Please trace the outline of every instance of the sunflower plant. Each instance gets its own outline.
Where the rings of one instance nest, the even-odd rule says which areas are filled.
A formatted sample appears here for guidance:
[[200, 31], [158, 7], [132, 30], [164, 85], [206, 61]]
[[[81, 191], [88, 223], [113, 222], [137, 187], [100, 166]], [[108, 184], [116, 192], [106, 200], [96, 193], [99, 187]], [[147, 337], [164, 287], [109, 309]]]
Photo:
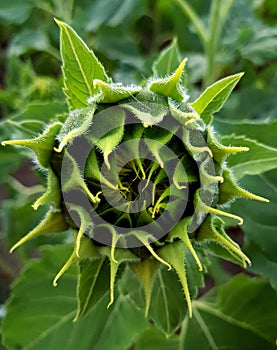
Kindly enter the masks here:
[[[60, 30], [62, 69], [64, 81], [63, 89], [67, 99], [68, 114], [53, 117], [37, 137], [29, 139], [16, 139], [3, 141], [1, 145], [27, 147], [33, 151], [37, 167], [46, 175], [45, 190], [32, 206], [35, 211], [44, 206], [48, 208], [47, 214], [39, 224], [11, 247], [11, 253], [32, 238], [49, 233], [58, 234], [66, 231], [68, 244], [54, 248], [52, 258], [50, 246], [42, 252], [45, 260], [50, 262], [49, 271], [55, 275], [49, 296], [60, 288], [63, 294], [68, 283], [70, 299], [74, 295], [75, 287], [72, 278], [78, 274], [77, 307], [71, 304], [69, 316], [79, 332], [92, 312], [105, 315], [114, 315], [114, 322], [124, 323], [128, 334], [129, 322], [137, 323], [137, 333], [145, 332], [145, 339], [153, 333], [161, 342], [165, 332], [164, 344], [172, 338], [172, 349], [176, 349], [176, 332], [184, 336], [195, 318], [202, 325], [197, 305], [201, 310], [201, 303], [196, 300], [199, 287], [204, 287], [204, 276], [215, 256], [232, 262], [245, 268], [251, 265], [251, 260], [229, 236], [224, 229], [226, 219], [234, 225], [243, 225], [243, 211], [241, 217], [230, 212], [228, 205], [239, 197], [266, 202], [266, 198], [255, 195], [240, 186], [227, 161], [229, 156], [250, 151], [249, 147], [223, 143], [213, 127], [213, 115], [219, 111], [244, 74], [238, 73], [224, 78], [207, 87], [196, 99], [192, 100], [186, 86], [186, 58], [172, 65], [170, 74], [161, 77], [157, 69], [154, 75], [139, 85], [125, 85], [113, 81], [93, 52], [70, 26], [63, 22], [56, 20]], [[96, 342], [93, 349], [124, 349], [139, 335], [130, 329], [128, 341], [110, 329], [114, 347], [110, 347], [105, 336]], [[36, 342], [31, 344], [29, 348], [33, 349], [45, 343]], [[108, 321], [99, 316], [103, 328], [107, 327]], [[117, 313], [127, 314], [126, 319], [118, 318]], [[60, 343], [60, 335], [55, 338], [55, 345]], [[9, 332], [7, 328], [3, 336], [9, 339]], [[47, 274], [42, 279], [52, 280]], [[242, 286], [245, 282], [244, 277], [240, 277]], [[6, 324], [10, 321], [8, 312]]]

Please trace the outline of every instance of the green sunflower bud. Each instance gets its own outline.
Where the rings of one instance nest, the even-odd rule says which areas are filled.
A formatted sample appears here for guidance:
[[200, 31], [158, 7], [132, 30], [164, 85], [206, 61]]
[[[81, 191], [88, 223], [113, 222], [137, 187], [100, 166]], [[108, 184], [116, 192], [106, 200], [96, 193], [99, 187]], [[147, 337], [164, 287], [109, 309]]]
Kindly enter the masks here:
[[[195, 101], [190, 102], [182, 80], [187, 59], [183, 60], [175, 71], [167, 77], [152, 78], [143, 86], [125, 86], [113, 83], [93, 53], [68, 25], [58, 21], [61, 31], [61, 52], [63, 60], [64, 87], [70, 111], [64, 123], [55, 122], [47, 127], [40, 136], [30, 140], [3, 141], [2, 145], [15, 145], [29, 147], [35, 152], [40, 167], [48, 170], [48, 179], [45, 193], [33, 205], [35, 210], [42, 205], [49, 205], [49, 212], [40, 224], [12, 247], [12, 251], [31, 238], [49, 232], [59, 232], [71, 227], [75, 246], [71, 256], [55, 277], [54, 284], [71, 265], [79, 261], [82, 273], [82, 260], [94, 261], [94, 274], [100, 274], [103, 269], [110, 268], [110, 306], [114, 299], [114, 286], [120, 271], [128, 266], [138, 278], [145, 292], [145, 310], [146, 316], [150, 307], [153, 282], [161, 265], [165, 265], [169, 273], [177, 274], [187, 302], [188, 314], [192, 315], [191, 303], [193, 286], [189, 283], [190, 266], [186, 260], [187, 254], [191, 254], [196, 268], [201, 273], [205, 272], [206, 254], [210, 253], [244, 266], [251, 263], [249, 259], [224, 231], [224, 223], [221, 217], [230, 217], [242, 225], [243, 219], [223, 210], [222, 206], [238, 197], [244, 197], [256, 200], [267, 201], [239, 187], [225, 161], [230, 154], [248, 151], [246, 147], [226, 147], [219, 142], [211, 126], [213, 113], [218, 112], [242, 76], [238, 74], [222, 79], [206, 89]], [[81, 307], [78, 311], [75, 321], [86, 312]]]

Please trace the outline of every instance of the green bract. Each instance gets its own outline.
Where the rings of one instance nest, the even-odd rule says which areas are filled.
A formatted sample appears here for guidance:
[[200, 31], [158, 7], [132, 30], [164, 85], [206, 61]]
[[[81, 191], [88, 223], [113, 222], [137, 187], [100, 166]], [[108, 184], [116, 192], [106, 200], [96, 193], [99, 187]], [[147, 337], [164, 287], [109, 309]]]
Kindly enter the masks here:
[[224, 206], [238, 197], [267, 201], [240, 188], [224, 160], [233, 153], [249, 151], [247, 147], [227, 147], [221, 144], [211, 125], [213, 114], [219, 111], [243, 74], [238, 74], [222, 79], [206, 89], [195, 101], [191, 103], [181, 79], [187, 59], [183, 60], [172, 74], [165, 77], [150, 78], [144, 86], [125, 86], [113, 82], [93, 53], [69, 26], [57, 20], [61, 30], [61, 51], [63, 62], [64, 88], [70, 112], [64, 123], [55, 122], [45, 128], [41, 135], [34, 139], [4, 141], [2, 145], [17, 145], [31, 148], [36, 154], [38, 165], [49, 173], [46, 191], [33, 205], [36, 211], [40, 205], [49, 205], [49, 211], [40, 224], [12, 247], [12, 251], [30, 238], [49, 232], [60, 232], [70, 228], [74, 234], [75, 249], [54, 280], [54, 286], [64, 272], [76, 261], [80, 261], [79, 278], [79, 307], [75, 320], [83, 315], [98, 300], [100, 292], [110, 289], [110, 306], [114, 299], [114, 284], [127, 264], [140, 281], [145, 291], [145, 309], [147, 315], [151, 302], [151, 290], [157, 272], [163, 264], [168, 268], [170, 274], [177, 274], [185, 295], [189, 316], [192, 314], [191, 300], [196, 294], [197, 283], [188, 277], [191, 269], [197, 268], [201, 275], [207, 264], [207, 252], [245, 266], [251, 262], [225, 232], [222, 217], [228, 217], [243, 223], [243, 219], [223, 210]]

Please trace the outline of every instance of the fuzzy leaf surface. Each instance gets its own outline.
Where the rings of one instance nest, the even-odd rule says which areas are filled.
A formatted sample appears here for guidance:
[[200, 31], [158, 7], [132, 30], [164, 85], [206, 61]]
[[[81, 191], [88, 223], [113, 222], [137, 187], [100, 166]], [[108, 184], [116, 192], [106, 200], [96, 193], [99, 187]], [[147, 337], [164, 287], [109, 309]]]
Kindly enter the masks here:
[[64, 90], [67, 96], [68, 103], [70, 110], [86, 107], [88, 98], [98, 91], [93, 86], [93, 79], [99, 79], [104, 81], [108, 81], [108, 78], [102, 65], [91, 50], [87, 46], [84, 42], [70, 26], [62, 22], [57, 21], [61, 31], [61, 54], [63, 62]]
[[220, 110], [229, 96], [230, 94], [241, 78], [243, 74], [239, 73], [222, 79], [216, 82], [212, 85], [207, 88], [195, 101], [191, 103], [191, 105], [207, 124], [211, 123], [212, 119], [212, 115]]

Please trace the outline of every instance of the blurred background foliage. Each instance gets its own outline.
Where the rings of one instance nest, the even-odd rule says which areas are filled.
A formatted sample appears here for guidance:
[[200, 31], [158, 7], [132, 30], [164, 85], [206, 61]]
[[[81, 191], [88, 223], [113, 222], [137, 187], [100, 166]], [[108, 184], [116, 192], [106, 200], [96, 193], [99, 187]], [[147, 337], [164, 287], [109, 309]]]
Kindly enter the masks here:
[[[175, 53], [177, 66], [180, 57], [189, 57], [186, 79], [186, 85], [192, 97], [196, 97], [201, 89], [218, 79], [228, 75], [242, 71], [246, 74], [224, 108], [215, 119], [214, 125], [220, 134], [227, 136], [234, 133], [256, 141], [263, 146], [257, 148], [257, 154], [263, 150], [258, 162], [268, 157], [277, 164], [277, 159], [272, 159], [270, 149], [277, 146], [277, 101], [277, 0], [222, 0], [221, 13], [213, 13], [213, 6], [221, 0], [66, 0], [0, 0], [0, 140], [26, 138], [37, 135], [45, 125], [55, 118], [63, 118], [67, 108], [62, 89], [59, 48], [59, 29], [52, 18], [57, 18], [70, 24], [93, 50], [116, 82], [131, 83], [141, 83], [152, 74], [151, 67], [156, 64], [160, 52], [170, 47]], [[28, 150], [19, 151], [11, 147], [0, 147], [1, 206], [0, 273], [0, 306], [8, 295], [8, 285], [16, 276], [26, 258], [37, 255], [36, 246], [46, 243], [58, 243], [66, 240], [67, 235], [57, 237], [47, 236], [28, 243], [12, 256], [8, 256], [8, 248], [21, 236], [29, 231], [45, 214], [44, 209], [34, 212], [30, 205], [43, 189], [41, 185], [44, 175], [36, 171], [35, 165], [27, 160]], [[257, 175], [253, 172], [241, 180], [242, 185], [256, 193], [271, 199], [270, 205], [237, 200], [231, 209], [245, 217], [244, 234], [244, 248], [254, 262], [249, 271], [268, 279], [272, 287], [277, 288], [276, 265], [277, 190], [275, 169]], [[214, 261], [214, 271], [210, 270], [210, 282], [216, 284], [226, 280], [226, 271], [219, 268], [219, 262]], [[236, 230], [233, 238], [242, 244], [240, 231]], [[213, 30], [214, 34], [208, 46], [204, 41]], [[195, 15], [201, 21], [202, 29], [198, 27]]]

